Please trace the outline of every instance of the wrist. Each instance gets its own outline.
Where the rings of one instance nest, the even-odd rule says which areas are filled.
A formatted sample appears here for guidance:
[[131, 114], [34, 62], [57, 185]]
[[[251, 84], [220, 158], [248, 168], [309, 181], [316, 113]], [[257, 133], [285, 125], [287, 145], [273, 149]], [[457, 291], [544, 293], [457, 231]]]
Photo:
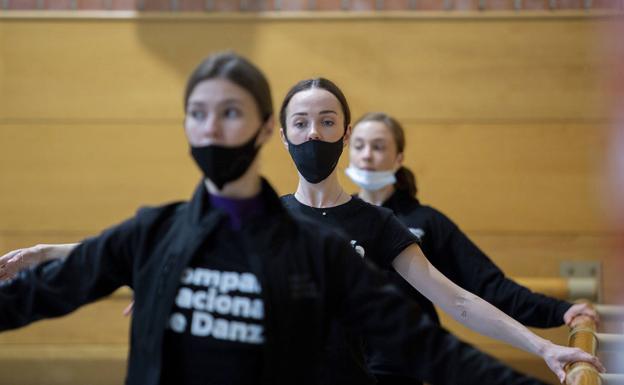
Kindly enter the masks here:
[[51, 254], [52, 254], [52, 248], [47, 244], [39, 244], [34, 247], [35, 249], [36, 261], [33, 262], [39, 263], [44, 262], [48, 260], [53, 258]]
[[538, 336], [534, 344], [536, 348], [536, 354], [543, 358], [545, 357], [546, 353], [549, 349], [550, 346], [553, 345], [551, 341], [544, 339]]

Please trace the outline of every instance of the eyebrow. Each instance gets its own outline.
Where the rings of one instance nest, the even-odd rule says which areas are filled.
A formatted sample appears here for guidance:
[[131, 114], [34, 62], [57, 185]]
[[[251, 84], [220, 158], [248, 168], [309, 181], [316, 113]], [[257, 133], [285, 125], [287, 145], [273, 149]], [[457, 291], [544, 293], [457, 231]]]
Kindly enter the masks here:
[[354, 135], [352, 139], [354, 141], [362, 141], [375, 142], [380, 142], [384, 143], [388, 140], [386, 138], [380, 137], [375, 137], [369, 140], [366, 140], [365, 138], [358, 136], [356, 136]]
[[[290, 117], [299, 116], [306, 116], [309, 114], [306, 112], [297, 112], [292, 114], [291, 113]], [[319, 114], [333, 114], [337, 115], [337, 112], [332, 110], [322, 110], [324, 111], [320, 111]]]
[[242, 100], [234, 98], [230, 98], [220, 102], [219, 104], [237, 103], [241, 104], [242, 102]]
[[[232, 103], [235, 104], [242, 104], [242, 101], [238, 99], [233, 98], [229, 98], [219, 102], [218, 104], [228, 104]], [[198, 100], [189, 100], [189, 105], [201, 106], [205, 106], [207, 104], [202, 101]]]

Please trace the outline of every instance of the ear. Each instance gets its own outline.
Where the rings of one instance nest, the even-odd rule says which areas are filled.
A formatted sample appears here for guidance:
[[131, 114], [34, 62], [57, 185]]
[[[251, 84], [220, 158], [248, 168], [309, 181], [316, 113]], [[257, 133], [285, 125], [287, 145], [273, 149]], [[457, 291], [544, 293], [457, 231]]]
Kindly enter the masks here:
[[257, 142], [262, 145], [266, 143], [271, 137], [273, 133], [274, 129], [274, 125], [275, 123], [273, 115], [271, 115], [262, 125], [260, 134]]
[[404, 155], [403, 153], [399, 153], [396, 158], [395, 163], [397, 169], [401, 167], [403, 164], [404, 159]]
[[288, 150], [288, 142], [286, 138], [286, 133], [284, 128], [282, 127], [280, 127], [280, 136], [285, 148]]
[[352, 131], [352, 126], [350, 125], [346, 127], [345, 133], [343, 139], [343, 146], [346, 147], [350, 144], [349, 143]]

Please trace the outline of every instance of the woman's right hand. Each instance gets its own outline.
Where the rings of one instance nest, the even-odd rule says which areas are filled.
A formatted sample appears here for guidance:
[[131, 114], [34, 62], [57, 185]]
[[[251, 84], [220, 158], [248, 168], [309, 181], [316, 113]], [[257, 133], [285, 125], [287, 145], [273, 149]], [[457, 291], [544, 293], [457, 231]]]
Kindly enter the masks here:
[[581, 361], [592, 364], [599, 372], [606, 372], [604, 367], [598, 358], [578, 348], [565, 347], [554, 344], [548, 341], [542, 353], [542, 356], [551, 370], [556, 374], [560, 382], [564, 385], [566, 378], [565, 367], [570, 364]]
[[39, 244], [31, 247], [14, 250], [0, 257], [0, 280], [5, 280], [13, 278], [18, 272], [25, 269], [47, 260], [63, 258], [70, 254], [77, 244]]

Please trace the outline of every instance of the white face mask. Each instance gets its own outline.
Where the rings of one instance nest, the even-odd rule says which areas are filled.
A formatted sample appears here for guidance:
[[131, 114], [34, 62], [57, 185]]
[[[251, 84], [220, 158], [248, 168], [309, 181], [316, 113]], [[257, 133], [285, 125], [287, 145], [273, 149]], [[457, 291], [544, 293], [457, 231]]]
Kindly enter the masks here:
[[345, 171], [346, 175], [350, 177], [352, 181], [358, 185], [361, 188], [365, 190], [374, 191], [378, 190], [392, 184], [396, 183], [395, 170], [381, 171], [371, 171], [360, 169], [350, 165]]

